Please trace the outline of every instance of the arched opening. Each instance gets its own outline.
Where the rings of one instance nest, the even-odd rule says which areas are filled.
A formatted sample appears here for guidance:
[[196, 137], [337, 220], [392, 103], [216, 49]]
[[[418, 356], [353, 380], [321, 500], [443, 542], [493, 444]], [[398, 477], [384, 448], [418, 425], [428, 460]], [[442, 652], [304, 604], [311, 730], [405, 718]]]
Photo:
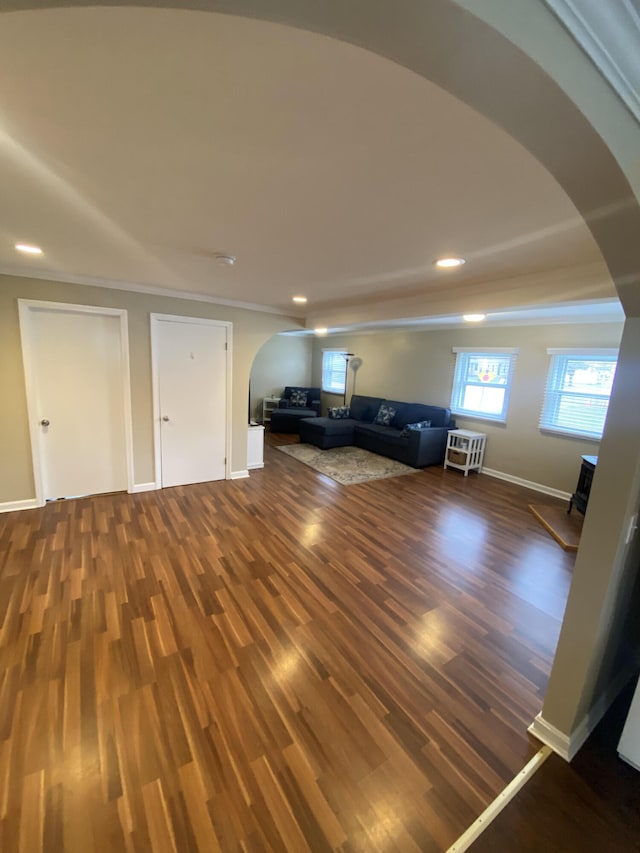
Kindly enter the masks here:
[[251, 368], [249, 392], [249, 419], [264, 424], [268, 429], [271, 408], [280, 397], [285, 386], [311, 386], [312, 340], [309, 335], [302, 333], [280, 333], [267, 340], [256, 354]]
[[[476, 15], [447, 0], [377, 3], [375, 16], [366, 1], [346, 5], [340, 1], [292, 5], [284, 0], [272, 0], [268, 10], [250, 0], [231, 3], [157, 3], [170, 8], [179, 7], [261, 17], [360, 45], [425, 76], [500, 126], [537, 158], [564, 189], [590, 229], [605, 260], [628, 318], [622, 344], [619, 368], [588, 517], [556, 663], [543, 716], [565, 739], [566, 752], [570, 753], [609, 702], [624, 671], [619, 656], [628, 604], [619, 593], [630, 587], [637, 570], [637, 540], [626, 541], [629, 524], [638, 508], [640, 489], [640, 426], [637, 415], [640, 299], [638, 281], [640, 270], [640, 211], [636, 194], [621, 164], [625, 151], [632, 151], [637, 128], [627, 128], [629, 120], [621, 104], [613, 105], [614, 95], [605, 91], [595, 72], [544, 7], [533, 10], [520, 3], [521, 21], [505, 16], [504, 30], [530, 44], [530, 56], [501, 31], [500, 20], [493, 17], [493, 28], [476, 16], [496, 14], [489, 2], [477, 4]], [[545, 54], [544, 39], [549, 31], [566, 50], [566, 60], [576, 72], [583, 67], [588, 75], [568, 94], [538, 61]], [[580, 85], [583, 94], [593, 85], [593, 122], [589, 107], [575, 105]], [[601, 115], [610, 109], [609, 123]]]

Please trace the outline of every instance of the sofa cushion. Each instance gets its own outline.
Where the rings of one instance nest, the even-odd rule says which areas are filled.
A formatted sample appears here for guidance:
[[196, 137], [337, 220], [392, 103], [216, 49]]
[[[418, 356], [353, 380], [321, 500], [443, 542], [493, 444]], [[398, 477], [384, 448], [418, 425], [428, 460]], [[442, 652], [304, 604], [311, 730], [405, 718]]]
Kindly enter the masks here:
[[306, 406], [315, 410], [319, 416], [320, 410], [321, 391], [319, 387], [297, 386], [285, 386], [279, 405], [280, 408], [291, 408], [291, 396], [294, 391], [298, 391], [307, 394]]
[[374, 418], [378, 411], [383, 399], [354, 394], [351, 398], [350, 405], [351, 418], [357, 421], [373, 422]]
[[328, 435], [353, 435], [353, 430], [356, 423], [353, 419], [336, 419], [320, 417], [309, 420], [308, 428], [313, 432], [322, 432]]
[[431, 427], [449, 427], [451, 423], [451, 412], [449, 408], [414, 403], [407, 404], [406, 419], [403, 426], [407, 423], [414, 423], [425, 420], [431, 420]]
[[317, 412], [313, 409], [306, 407], [291, 407], [287, 408], [281, 407], [272, 411], [272, 418], [275, 413], [279, 415], [286, 414], [295, 416], [296, 418], [313, 417], [317, 417]]
[[406, 445], [408, 440], [406, 436], [402, 436], [402, 432], [396, 428], [382, 425], [365, 423], [356, 423], [354, 429], [356, 436], [356, 444], [360, 445], [360, 439], [371, 442], [375, 442], [376, 446], [393, 445]]
[[292, 389], [291, 394], [289, 399], [289, 403], [291, 408], [306, 408], [307, 402], [308, 393], [300, 389]]
[[405, 402], [386, 399], [382, 401], [384, 405], [392, 407], [395, 411], [391, 424], [393, 426], [400, 429], [408, 422], [407, 411], [409, 404]]
[[416, 430], [420, 430], [427, 429], [431, 427], [431, 421], [427, 420], [414, 423], [406, 424], [403, 428], [401, 434], [404, 436], [408, 436], [409, 432]]
[[329, 407], [328, 412], [328, 417], [331, 419], [346, 419], [351, 417], [350, 412], [350, 408], [347, 406], [341, 406], [337, 407]]
[[396, 413], [396, 409], [392, 406], [384, 403], [380, 405], [380, 406], [374, 420], [375, 424], [383, 426], [391, 426], [392, 421]]
[[356, 422], [350, 419], [332, 419], [324, 417], [319, 418], [303, 419], [299, 421], [299, 433], [301, 442], [313, 445], [321, 449], [353, 445], [354, 441], [353, 427]]
[[316, 412], [310, 409], [297, 407], [298, 408], [276, 409], [272, 412], [270, 424], [271, 432], [278, 433], [294, 433], [298, 432], [299, 424], [301, 419], [316, 418]]

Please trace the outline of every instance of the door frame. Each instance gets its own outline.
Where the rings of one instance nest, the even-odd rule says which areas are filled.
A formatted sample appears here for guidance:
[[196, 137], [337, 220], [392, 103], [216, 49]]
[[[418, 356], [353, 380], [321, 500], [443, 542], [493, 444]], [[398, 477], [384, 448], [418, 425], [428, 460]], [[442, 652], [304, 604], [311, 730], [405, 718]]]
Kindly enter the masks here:
[[22, 299], [18, 298], [18, 305], [24, 374], [32, 460], [36, 506], [43, 506], [45, 502], [40, 441], [38, 402], [36, 390], [36, 368], [31, 347], [31, 322], [32, 312], [36, 310], [63, 311], [86, 314], [94, 314], [119, 317], [121, 382], [124, 422], [127, 481], [127, 491], [132, 493], [134, 485], [133, 438], [131, 408], [131, 393], [129, 355], [128, 318], [126, 309], [110, 308], [98, 306], [89, 306], [72, 303]]
[[225, 433], [225, 479], [231, 479], [231, 390], [232, 366], [232, 336], [233, 326], [232, 322], [212, 319], [157, 313], [150, 313], [151, 350], [153, 412], [154, 436], [154, 461], [156, 488], [161, 489], [162, 485], [160, 406], [159, 372], [158, 368], [159, 342], [158, 330], [160, 322], [171, 322], [224, 328], [226, 332], [225, 408], [226, 414], [224, 427]]

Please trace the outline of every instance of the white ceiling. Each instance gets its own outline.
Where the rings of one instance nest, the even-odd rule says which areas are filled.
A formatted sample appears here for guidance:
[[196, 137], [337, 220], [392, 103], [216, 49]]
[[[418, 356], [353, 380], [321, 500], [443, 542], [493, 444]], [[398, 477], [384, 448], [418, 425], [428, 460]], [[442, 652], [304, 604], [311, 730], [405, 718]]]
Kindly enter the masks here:
[[[419, 75], [363, 49], [325, 37], [275, 24], [212, 13], [134, 8], [89, 8], [3, 13], [0, 31], [1, 109], [0, 181], [4, 200], [0, 234], [0, 272], [194, 294], [210, 300], [252, 305], [334, 327], [378, 327], [392, 320], [448, 322], [467, 311], [516, 311], [515, 320], [534, 306], [559, 304], [567, 317], [586, 299], [589, 316], [604, 319], [619, 311], [615, 290], [594, 240], [564, 191], [529, 153], [499, 128]], [[468, 259], [463, 269], [443, 273], [432, 267], [434, 258], [452, 253]], [[45, 254], [36, 260], [18, 255], [13, 248], [18, 240], [42, 245]], [[234, 267], [221, 267], [213, 257], [218, 251], [238, 257]], [[309, 297], [306, 310], [291, 305], [295, 293]]]

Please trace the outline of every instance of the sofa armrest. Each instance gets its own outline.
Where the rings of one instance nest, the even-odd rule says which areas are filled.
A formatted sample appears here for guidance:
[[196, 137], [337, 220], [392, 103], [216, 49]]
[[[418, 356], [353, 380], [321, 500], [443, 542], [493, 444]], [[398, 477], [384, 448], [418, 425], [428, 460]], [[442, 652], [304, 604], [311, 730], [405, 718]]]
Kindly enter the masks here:
[[319, 417], [321, 413], [321, 400], [312, 400], [309, 405], [309, 409], [310, 408], [316, 412]]
[[410, 464], [416, 467], [423, 467], [444, 463], [449, 427], [431, 427], [423, 430], [411, 430], [408, 437], [409, 441], [409, 450]]
[[281, 398], [278, 403], [278, 408], [290, 408], [290, 399], [288, 398]]

